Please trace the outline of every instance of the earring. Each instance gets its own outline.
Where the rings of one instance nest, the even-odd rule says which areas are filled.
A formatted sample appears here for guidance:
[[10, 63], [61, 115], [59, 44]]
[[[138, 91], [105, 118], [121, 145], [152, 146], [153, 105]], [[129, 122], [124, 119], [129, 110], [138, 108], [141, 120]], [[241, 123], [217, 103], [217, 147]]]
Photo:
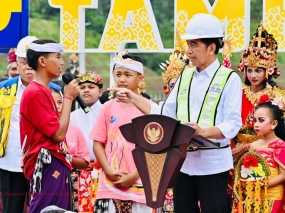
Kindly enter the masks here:
[[[110, 91], [109, 94], [108, 98], [110, 99], [110, 100], [114, 98], [115, 92], [114, 91]], [[115, 82], [112, 86], [112, 88], [117, 88], [117, 84]]]
[[270, 129], [273, 130], [276, 128], [273, 126], [272, 125]]
[[138, 86], [138, 92], [139, 94], [144, 93], [146, 92], [145, 87], [146, 85], [144, 81], [142, 81]]

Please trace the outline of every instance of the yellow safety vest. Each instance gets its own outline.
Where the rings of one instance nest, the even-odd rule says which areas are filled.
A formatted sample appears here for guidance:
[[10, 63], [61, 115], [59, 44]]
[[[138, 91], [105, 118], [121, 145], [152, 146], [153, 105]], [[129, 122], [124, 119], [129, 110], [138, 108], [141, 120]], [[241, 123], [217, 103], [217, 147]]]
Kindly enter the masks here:
[[12, 113], [13, 106], [16, 100], [17, 84], [13, 84], [10, 86], [1, 88], [0, 91], [0, 157], [3, 157], [5, 154], [5, 150], [7, 145], [8, 139], [8, 134], [10, 127], [10, 121]]
[[[233, 71], [223, 66], [220, 66], [214, 75], [206, 92], [200, 112], [197, 120], [197, 124], [202, 127], [206, 128], [207, 127], [211, 127], [215, 126], [216, 114], [220, 99], [224, 88], [230, 76]], [[194, 72], [196, 68], [190, 68], [182, 72], [180, 80], [178, 89], [177, 100], [177, 106], [176, 117], [183, 122], [190, 122], [190, 116], [191, 110], [189, 106], [190, 90]], [[211, 140], [215, 142], [215, 139], [211, 139]]]

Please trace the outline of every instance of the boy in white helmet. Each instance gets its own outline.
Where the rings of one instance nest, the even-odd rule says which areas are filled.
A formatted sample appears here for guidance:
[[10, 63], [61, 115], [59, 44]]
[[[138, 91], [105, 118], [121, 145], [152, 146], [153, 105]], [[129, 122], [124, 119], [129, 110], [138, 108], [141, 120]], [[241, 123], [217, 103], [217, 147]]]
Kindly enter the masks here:
[[229, 179], [229, 170], [233, 168], [233, 163], [229, 146], [230, 139], [234, 137], [238, 132], [241, 125], [241, 92], [242, 86], [240, 78], [237, 74], [220, 64], [216, 56], [223, 45], [223, 34], [222, 25], [218, 18], [212, 15], [206, 14], [196, 14], [189, 21], [186, 28], [186, 34], [182, 35], [181, 38], [187, 40], [188, 48], [188, 56], [194, 68], [187, 69], [182, 72], [161, 110], [157, 105], [148, 103], [143, 99], [125, 88], [111, 89], [117, 91], [117, 100], [123, 102], [132, 102], [145, 114], [155, 114], [160, 113], [164, 115], [176, 118], [196, 129], [196, 134], [212, 140], [221, 144], [220, 148], [214, 149], [203, 148], [194, 150], [189, 148], [186, 159], [178, 176], [174, 189], [174, 205], [175, 212], [182, 213], [200, 213], [198, 202], [200, 200], [201, 213], [223, 213], [227, 212], [227, 187]]
[[[29, 182], [25, 177], [21, 168], [21, 162], [22, 152], [20, 144], [19, 112], [21, 97], [27, 85], [34, 79], [35, 71], [28, 66], [26, 58], [26, 47], [37, 38], [33, 36], [27, 36], [20, 40], [17, 46], [16, 52], [19, 76], [7, 80], [0, 83], [0, 112], [6, 116], [1, 116], [0, 125], [0, 181], [3, 204], [3, 213], [19, 212], [23, 212], [25, 200], [29, 192]], [[53, 87], [60, 87], [52, 83]]]

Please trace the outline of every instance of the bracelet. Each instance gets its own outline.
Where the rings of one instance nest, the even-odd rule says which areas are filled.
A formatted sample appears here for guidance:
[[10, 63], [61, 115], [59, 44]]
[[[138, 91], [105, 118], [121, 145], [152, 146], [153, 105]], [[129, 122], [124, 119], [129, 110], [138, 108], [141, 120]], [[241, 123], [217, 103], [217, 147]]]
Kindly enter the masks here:
[[63, 96], [63, 98], [66, 98], [71, 100], [72, 102], [73, 100], [71, 97], [67, 96]]

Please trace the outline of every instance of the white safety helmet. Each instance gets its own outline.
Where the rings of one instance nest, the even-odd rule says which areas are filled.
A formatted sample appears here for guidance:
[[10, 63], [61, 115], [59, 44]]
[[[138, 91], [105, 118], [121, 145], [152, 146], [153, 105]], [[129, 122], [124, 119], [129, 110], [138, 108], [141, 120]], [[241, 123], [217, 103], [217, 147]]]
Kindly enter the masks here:
[[224, 37], [223, 30], [223, 26], [219, 19], [213, 15], [201, 13], [193, 16], [189, 21], [186, 27], [186, 32], [185, 34], [181, 36], [181, 39], [189, 40], [205, 38], [219, 38]]
[[39, 39], [34, 36], [27, 36], [23, 38], [19, 41], [19, 42], [17, 46], [17, 48], [15, 54], [19, 57], [27, 58], [26, 57], [27, 48], [30, 44], [31, 43], [36, 40], [37, 40]]

